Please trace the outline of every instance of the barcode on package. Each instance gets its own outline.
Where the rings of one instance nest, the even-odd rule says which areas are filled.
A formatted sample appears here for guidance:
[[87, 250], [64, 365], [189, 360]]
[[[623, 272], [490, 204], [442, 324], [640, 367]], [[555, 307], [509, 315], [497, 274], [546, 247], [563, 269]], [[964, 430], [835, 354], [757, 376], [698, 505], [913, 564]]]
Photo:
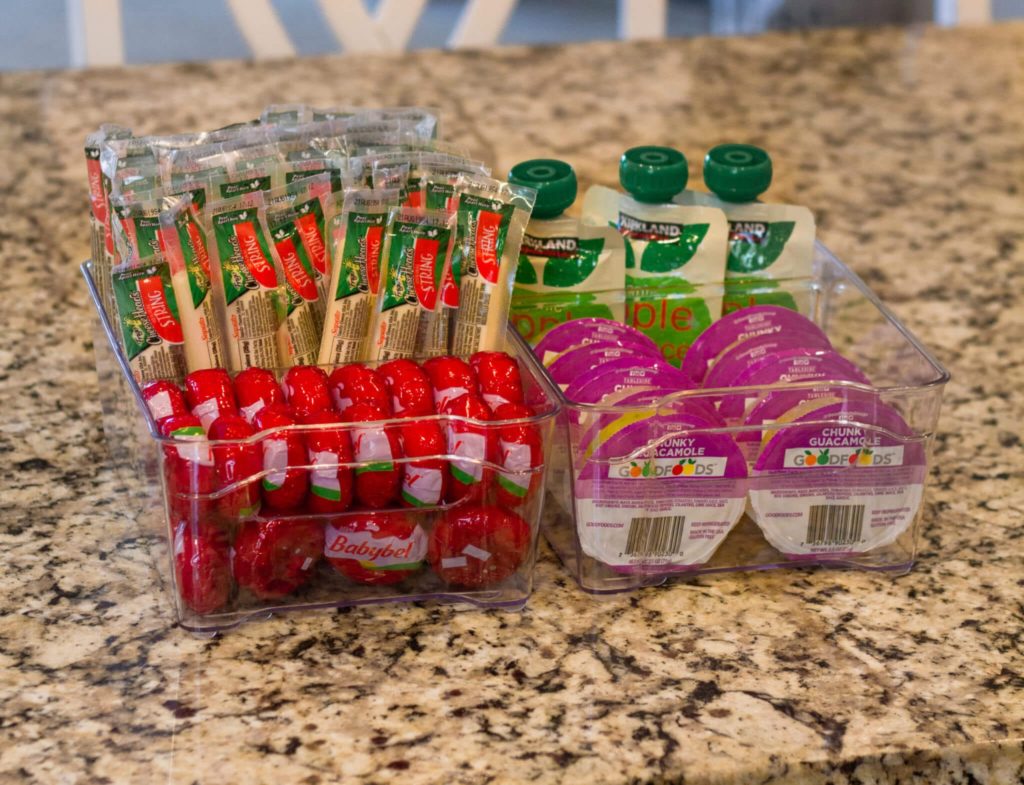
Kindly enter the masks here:
[[630, 523], [625, 550], [625, 555], [646, 557], [676, 554], [681, 551], [686, 516], [661, 516], [659, 517], [633, 517]]
[[859, 542], [862, 536], [865, 505], [829, 505], [811, 505], [809, 509], [809, 519], [805, 545], [847, 545]]

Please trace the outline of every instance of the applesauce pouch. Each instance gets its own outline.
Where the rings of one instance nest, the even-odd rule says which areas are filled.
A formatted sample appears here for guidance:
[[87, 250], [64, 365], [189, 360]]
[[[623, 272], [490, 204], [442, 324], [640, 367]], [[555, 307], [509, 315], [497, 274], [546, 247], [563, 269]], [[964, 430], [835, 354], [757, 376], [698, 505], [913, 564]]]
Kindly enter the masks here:
[[262, 192], [257, 191], [234, 198], [207, 203], [205, 210], [206, 222], [210, 229], [211, 268], [214, 275], [214, 287], [219, 296], [222, 313], [221, 320], [229, 368], [235, 372], [251, 367], [276, 368], [292, 364], [279, 353], [277, 333], [283, 321], [282, 300], [279, 295], [278, 265], [266, 225]]
[[509, 313], [511, 294], [523, 235], [535, 202], [536, 193], [534, 189], [492, 179], [463, 174], [458, 176], [455, 187], [458, 196], [456, 237], [452, 256], [453, 278], [458, 286], [458, 307], [453, 311], [454, 323], [449, 348], [453, 354], [467, 356], [479, 351], [498, 350], [504, 345], [504, 332]]
[[136, 381], [141, 384], [152, 380], [183, 377], [186, 372], [183, 344], [183, 333], [171, 280], [170, 268], [162, 254], [155, 254], [143, 262], [130, 262], [115, 266], [112, 276], [112, 287], [116, 305], [117, 321], [122, 345]]
[[366, 347], [380, 282], [380, 258], [389, 211], [398, 204], [398, 190], [376, 191], [369, 189], [353, 189], [344, 191], [341, 211], [336, 211], [330, 220], [328, 233], [331, 251], [331, 273], [324, 327], [321, 339], [318, 364], [332, 365], [365, 360]]
[[400, 358], [438, 356], [447, 353], [447, 346], [432, 346], [434, 317], [440, 310], [440, 293], [446, 267], [451, 263], [455, 216], [446, 212], [394, 207], [389, 214], [382, 255], [382, 282], [377, 302], [374, 324], [369, 336], [368, 351], [369, 359], [383, 361]]
[[772, 177], [772, 162], [766, 151], [751, 145], [728, 144], [715, 147], [706, 154], [704, 166], [704, 181], [714, 195], [688, 191], [676, 198], [679, 202], [710, 205], [723, 209], [729, 224], [729, 242], [723, 314], [753, 305], [775, 305], [787, 307], [806, 315], [811, 311], [811, 281], [815, 235], [815, 219], [809, 209], [801, 206], [765, 203], [755, 201], [770, 185]]
[[225, 367], [226, 361], [220, 321], [217, 317], [212, 289], [210, 262], [205, 235], [200, 218], [201, 214], [191, 193], [187, 193], [176, 199], [164, 199], [165, 205], [159, 216], [163, 245], [169, 265], [183, 333], [186, 364], [189, 371]]
[[664, 147], [638, 147], [625, 151], [620, 162], [620, 180], [628, 195], [603, 186], [592, 186], [585, 195], [582, 208], [584, 222], [616, 227], [625, 239], [626, 321], [652, 338], [661, 348], [664, 357], [678, 367], [692, 342], [720, 315], [728, 231], [724, 213], [715, 207], [677, 205], [669, 200], [685, 187], [688, 174], [685, 158], [676, 150]]
[[533, 347], [554, 325], [581, 318], [598, 317], [623, 322], [625, 314], [625, 258], [623, 237], [612, 227], [581, 224], [578, 219], [566, 216], [564, 212], [577, 198], [577, 182], [575, 173], [569, 164], [555, 159], [533, 159], [516, 165], [509, 173], [509, 182], [534, 188], [538, 192], [532, 216], [524, 234], [512, 296], [511, 321]]

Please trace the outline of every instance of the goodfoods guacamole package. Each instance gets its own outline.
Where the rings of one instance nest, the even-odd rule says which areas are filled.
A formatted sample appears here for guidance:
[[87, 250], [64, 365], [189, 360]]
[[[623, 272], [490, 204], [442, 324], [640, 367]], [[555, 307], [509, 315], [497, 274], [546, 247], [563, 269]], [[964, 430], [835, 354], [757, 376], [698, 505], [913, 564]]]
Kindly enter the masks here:
[[504, 332], [509, 312], [511, 293], [523, 235], [535, 201], [536, 193], [532, 188], [514, 185], [488, 178], [460, 175], [455, 186], [458, 195], [457, 218], [457, 233], [453, 255], [454, 279], [458, 286], [458, 302], [450, 344], [451, 353], [469, 356], [475, 352], [501, 349], [504, 344]]
[[671, 204], [670, 199], [685, 187], [688, 173], [685, 158], [675, 149], [660, 147], [638, 147], [625, 151], [620, 162], [620, 180], [629, 195], [598, 185], [587, 190], [583, 203], [584, 222], [617, 228], [625, 239], [626, 321], [652, 338], [660, 346], [666, 359], [678, 366], [695, 339], [720, 315], [727, 243], [727, 226], [724, 214], [717, 207]]
[[368, 188], [344, 191], [342, 210], [330, 219], [329, 232], [332, 262], [325, 321], [320, 346], [318, 364], [335, 365], [366, 359], [366, 345], [380, 283], [380, 257], [389, 210], [398, 204], [398, 190], [375, 191]]
[[815, 219], [807, 207], [756, 202], [757, 197], [768, 188], [772, 177], [771, 159], [764, 150], [750, 145], [726, 144], [714, 148], [706, 154], [704, 166], [705, 183], [715, 196], [688, 191], [676, 198], [679, 202], [706, 204], [719, 207], [725, 212], [729, 226], [729, 245], [726, 288], [723, 313], [758, 304], [780, 305], [808, 314], [810, 310], [810, 291], [815, 233]]
[[396, 207], [390, 213], [382, 256], [383, 280], [377, 303], [375, 322], [370, 334], [368, 355], [370, 360], [387, 360], [417, 356], [439, 356], [447, 353], [447, 346], [432, 346], [434, 317], [440, 310], [440, 292], [446, 268], [450, 265], [454, 223], [455, 217], [448, 212]]
[[514, 284], [510, 319], [531, 345], [535, 345], [549, 329], [561, 323], [587, 317], [599, 317], [621, 322], [625, 319], [625, 255], [623, 238], [614, 227], [583, 224], [563, 212], [575, 201], [577, 190], [576, 175], [568, 163], [552, 159], [534, 159], [515, 165], [509, 175], [509, 182], [534, 188], [537, 192], [537, 199], [530, 222], [525, 230]]

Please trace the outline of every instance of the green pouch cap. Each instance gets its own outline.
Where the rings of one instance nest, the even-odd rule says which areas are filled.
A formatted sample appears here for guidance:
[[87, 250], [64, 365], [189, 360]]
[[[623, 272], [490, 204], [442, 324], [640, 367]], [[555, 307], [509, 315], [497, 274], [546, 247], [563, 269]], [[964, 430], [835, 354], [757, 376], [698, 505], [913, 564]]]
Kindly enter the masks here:
[[752, 145], [740, 144], [724, 144], [712, 148], [706, 155], [704, 161], [704, 181], [709, 190], [721, 199], [730, 202], [752, 202], [768, 189], [772, 179], [772, 165], [770, 157], [763, 149]]
[[533, 159], [517, 163], [509, 172], [508, 181], [513, 184], [530, 187], [538, 191], [532, 214], [534, 218], [547, 219], [556, 217], [573, 204], [577, 195], [577, 179], [574, 171], [568, 163], [555, 159]]
[[654, 203], [668, 202], [686, 187], [688, 176], [688, 166], [684, 155], [674, 148], [655, 146], [641, 146], [631, 148], [621, 155], [619, 173], [621, 186], [639, 202]]

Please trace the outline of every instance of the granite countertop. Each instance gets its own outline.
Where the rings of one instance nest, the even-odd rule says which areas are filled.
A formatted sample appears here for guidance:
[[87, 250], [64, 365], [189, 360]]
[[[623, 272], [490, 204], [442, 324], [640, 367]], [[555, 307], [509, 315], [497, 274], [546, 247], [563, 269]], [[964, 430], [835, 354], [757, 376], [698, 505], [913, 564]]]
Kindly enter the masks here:
[[[606, 43], [479, 53], [311, 59], [275, 64], [224, 63], [0, 76], [0, 250], [6, 273], [0, 356], [0, 458], [4, 476], [0, 532], [0, 782], [366, 782], [833, 783], [1012, 783], [1024, 781], [1024, 456], [1021, 451], [1024, 371], [1024, 25], [967, 30], [899, 29], [639, 44]], [[695, 159], [714, 142], [748, 139], [774, 151], [777, 173], [772, 198], [813, 206], [823, 240], [858, 271], [951, 369], [919, 564], [908, 576], [798, 571], [728, 575], [598, 600], [583, 595], [545, 550], [534, 597], [524, 613], [464, 611], [446, 607], [380, 607], [271, 619], [207, 641], [177, 629], [143, 541], [124, 513], [125, 489], [108, 466], [100, 423], [89, 311], [76, 265], [88, 252], [82, 137], [101, 121], [120, 121], [143, 133], [208, 128], [247, 118], [271, 101], [436, 105], [444, 111], [445, 133], [504, 169], [520, 158], [551, 154], [572, 160], [584, 181], [613, 183], [618, 152], [632, 143], [674, 143]]]

